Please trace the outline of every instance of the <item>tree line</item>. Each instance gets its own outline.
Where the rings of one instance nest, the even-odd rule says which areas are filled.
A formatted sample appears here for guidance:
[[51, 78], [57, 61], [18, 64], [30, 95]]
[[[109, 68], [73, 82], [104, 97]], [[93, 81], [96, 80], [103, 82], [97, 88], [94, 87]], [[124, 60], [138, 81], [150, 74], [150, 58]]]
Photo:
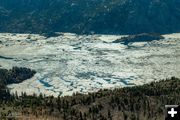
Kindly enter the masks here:
[[[97, 92], [85, 94], [76, 93], [71, 96], [58, 97], [56, 98], [52, 96], [46, 96], [42, 94], [38, 95], [34, 94], [29, 97], [26, 93], [22, 93], [19, 97], [16, 93], [10, 94], [8, 90], [4, 91], [0, 91], [0, 119], [5, 120], [10, 118], [11, 119], [27, 118], [28, 117], [34, 119], [60, 120], [148, 120], [159, 120], [164, 119], [165, 105], [168, 104], [180, 104], [180, 79], [173, 77], [165, 80], [161, 80], [158, 82], [154, 82], [140, 86], [128, 87], [123, 88], [119, 88], [112, 90], [106, 89], [100, 90]], [[13, 116], [15, 112], [20, 117]], [[8, 96], [4, 100], [4, 95]]]

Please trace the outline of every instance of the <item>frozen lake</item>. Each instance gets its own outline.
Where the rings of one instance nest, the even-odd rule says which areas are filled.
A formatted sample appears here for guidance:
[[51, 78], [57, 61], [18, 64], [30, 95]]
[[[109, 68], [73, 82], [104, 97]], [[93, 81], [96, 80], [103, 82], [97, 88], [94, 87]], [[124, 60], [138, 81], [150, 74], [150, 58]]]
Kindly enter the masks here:
[[46, 95], [52, 95], [56, 96], [61, 95], [71, 95], [75, 92], [85, 93], [97, 91], [106, 88], [110, 89], [128, 86], [140, 85], [154, 81], [172, 77], [173, 76], [180, 77], [180, 33], [164, 35], [165, 39], [157, 41], [133, 43], [129, 46], [118, 43], [110, 43], [113, 41], [123, 36], [107, 35], [79, 35], [68, 33], [64, 33], [57, 37], [46, 38], [42, 36], [33, 34], [20, 34], [0, 33], [0, 66], [3, 68], [9, 69], [14, 66], [23, 67], [27, 67], [36, 70], [37, 72], [34, 77], [19, 84], [13, 84], [8, 86], [12, 92], [17, 91], [19, 95], [22, 92], [29, 94], [37, 93], [36, 94], [42, 93]]

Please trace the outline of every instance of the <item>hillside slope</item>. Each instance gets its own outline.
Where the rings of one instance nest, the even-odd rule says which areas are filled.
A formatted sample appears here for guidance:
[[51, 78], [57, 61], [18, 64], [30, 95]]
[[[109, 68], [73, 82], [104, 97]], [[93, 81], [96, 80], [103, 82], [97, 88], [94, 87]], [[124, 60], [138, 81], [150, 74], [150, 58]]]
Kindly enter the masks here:
[[166, 33], [176, 32], [180, 32], [180, 0], [0, 0], [0, 32], [9, 32], [32, 33], [46, 33], [50, 34], [54, 32], [74, 32], [80, 34], [88, 33], [87, 34], [93, 33], [116, 34], [133, 34], [145, 32]]
[[[56, 98], [52, 97], [43, 97], [43, 95], [38, 96], [34, 95], [32, 96], [28, 96], [23, 92], [21, 98], [16, 95], [10, 96], [8, 99], [4, 100], [0, 96], [0, 119], [5, 120], [7, 118], [28, 119], [26, 118], [40, 120], [38, 119], [53, 120], [112, 120], [164, 120], [165, 105], [170, 104], [180, 104], [180, 80], [176, 78], [172, 77], [171, 79], [165, 80], [159, 82], [155, 82], [141, 86], [138, 86], [125, 88], [110, 90], [101, 90], [95, 93], [90, 93], [87, 95], [81, 94], [77, 94], [72, 96], [66, 97], [60, 97]], [[18, 116], [12, 116], [16, 114]]]

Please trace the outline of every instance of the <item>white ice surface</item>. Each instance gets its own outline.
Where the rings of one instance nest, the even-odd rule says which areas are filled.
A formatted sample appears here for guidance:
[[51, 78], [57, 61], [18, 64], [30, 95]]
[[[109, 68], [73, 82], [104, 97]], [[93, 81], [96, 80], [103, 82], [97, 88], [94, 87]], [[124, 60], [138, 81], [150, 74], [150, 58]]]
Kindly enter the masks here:
[[79, 35], [68, 33], [61, 33], [61, 35], [57, 37], [46, 38], [42, 36], [33, 34], [20, 34], [0, 33], [0, 67], [10, 69], [14, 66], [23, 67], [27, 67], [36, 70], [37, 72], [34, 77], [19, 84], [8, 85], [12, 92], [17, 91], [19, 95], [23, 92], [30, 94], [36, 93], [37, 94], [42, 93], [46, 95], [52, 95], [56, 96], [61, 95], [71, 95], [76, 92], [84, 93], [97, 91], [104, 88], [113, 89], [111, 88], [139, 85], [175, 76], [176, 77], [180, 77], [180, 33], [164, 35], [165, 39], [164, 40], [138, 43], [134, 43], [129, 46], [123, 45], [119, 43], [110, 43], [113, 41], [122, 37], [123, 36], [111, 35]]

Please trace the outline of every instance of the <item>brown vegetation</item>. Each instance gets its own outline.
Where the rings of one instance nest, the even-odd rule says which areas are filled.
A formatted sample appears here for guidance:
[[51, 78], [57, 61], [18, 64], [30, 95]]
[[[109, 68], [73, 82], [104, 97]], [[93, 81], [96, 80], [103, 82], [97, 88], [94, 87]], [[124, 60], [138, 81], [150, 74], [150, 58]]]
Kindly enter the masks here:
[[[164, 120], [164, 106], [167, 104], [180, 104], [180, 79], [172, 77], [171, 79], [163, 80], [140, 86], [130, 87], [111, 90], [101, 90], [95, 93], [90, 93], [86, 95], [82, 94], [74, 94], [73, 96], [69, 96], [54, 98], [53, 96], [47, 97], [43, 95], [36, 96], [35, 94], [32, 96], [27, 96], [25, 92], [20, 96], [15, 95], [11, 95], [7, 100], [0, 99], [0, 119], [5, 120], [10, 117], [14, 119], [19, 119], [28, 117], [32, 120], [39, 120], [37, 119], [46, 120]], [[22, 117], [14, 116], [15, 113]]]

